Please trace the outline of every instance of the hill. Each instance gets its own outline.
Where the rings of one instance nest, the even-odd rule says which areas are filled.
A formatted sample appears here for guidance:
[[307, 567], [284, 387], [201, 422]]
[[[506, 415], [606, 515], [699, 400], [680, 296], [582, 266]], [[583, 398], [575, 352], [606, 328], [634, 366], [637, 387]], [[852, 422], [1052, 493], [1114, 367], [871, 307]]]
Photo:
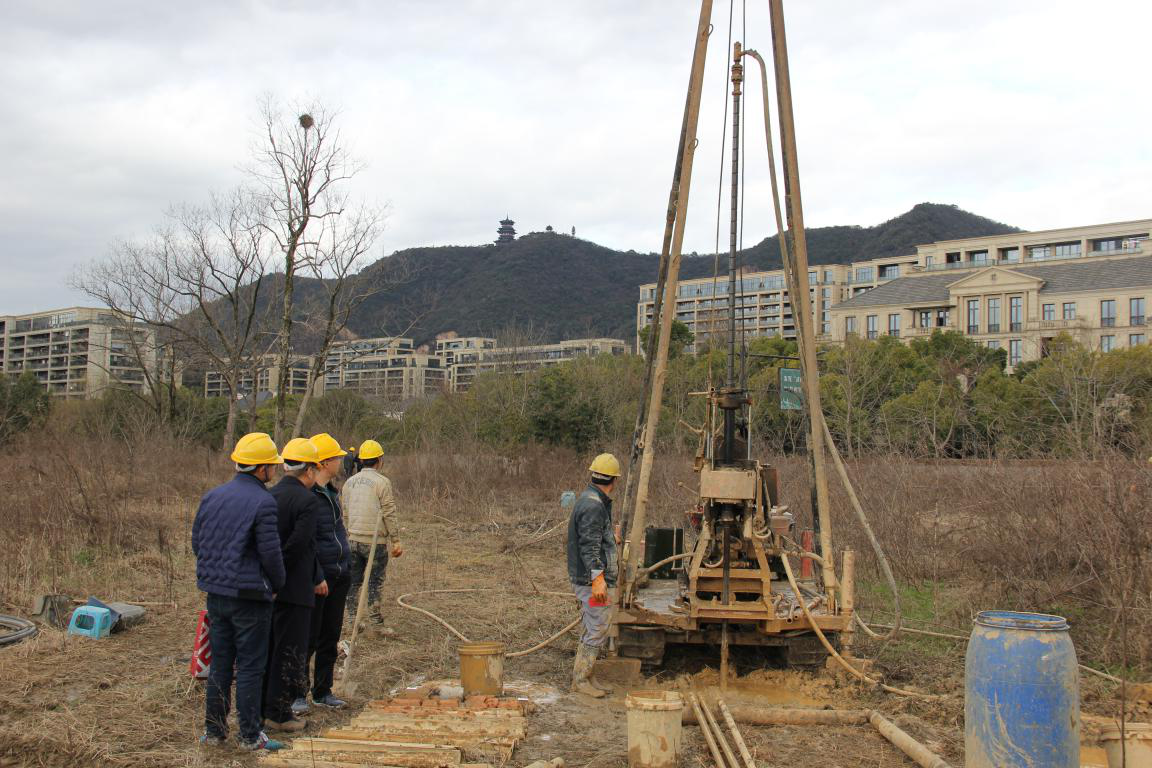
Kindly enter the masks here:
[[[462, 335], [496, 335], [511, 328], [527, 330], [542, 340], [592, 336], [633, 338], [638, 285], [656, 280], [657, 254], [617, 251], [591, 242], [555, 233], [532, 233], [502, 245], [427, 247], [402, 250], [367, 267], [360, 276], [364, 281], [394, 283], [394, 287], [369, 297], [349, 326], [356, 336], [371, 337], [410, 328], [406, 333], [423, 343], [443, 331], [455, 331]], [[901, 215], [872, 227], [834, 226], [808, 229], [807, 233], [811, 264], [844, 263], [855, 260], [913, 253], [916, 245], [946, 239], [1009, 233], [1019, 229], [947, 205], [922, 203]], [[762, 269], [780, 268], [777, 241], [775, 235], [741, 252], [745, 264]], [[701, 277], [713, 274], [713, 255], [685, 256], [681, 277]]]

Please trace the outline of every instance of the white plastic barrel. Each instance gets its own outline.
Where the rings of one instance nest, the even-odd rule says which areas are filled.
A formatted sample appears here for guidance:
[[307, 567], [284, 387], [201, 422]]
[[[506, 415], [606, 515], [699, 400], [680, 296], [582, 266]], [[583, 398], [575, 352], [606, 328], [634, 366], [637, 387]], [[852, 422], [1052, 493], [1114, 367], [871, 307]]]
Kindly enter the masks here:
[[683, 700], [678, 692], [658, 690], [641, 690], [628, 693], [625, 699], [627, 713], [628, 755], [629, 768], [674, 768], [679, 766], [681, 746]]

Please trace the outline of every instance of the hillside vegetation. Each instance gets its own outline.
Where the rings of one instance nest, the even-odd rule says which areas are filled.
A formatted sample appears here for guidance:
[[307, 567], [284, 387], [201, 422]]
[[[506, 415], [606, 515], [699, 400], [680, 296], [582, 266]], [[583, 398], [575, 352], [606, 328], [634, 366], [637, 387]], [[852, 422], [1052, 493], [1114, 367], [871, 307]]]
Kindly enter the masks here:
[[[658, 258], [655, 253], [621, 252], [584, 240], [553, 233], [531, 233], [503, 245], [427, 247], [402, 250], [371, 265], [360, 276], [368, 285], [400, 283], [367, 299], [348, 326], [357, 336], [368, 337], [403, 331], [424, 342], [447, 330], [466, 335], [495, 335], [506, 328], [530, 329], [542, 341], [591, 336], [633, 338], [638, 285], [655, 281]], [[949, 205], [921, 203], [905, 213], [873, 227], [835, 226], [808, 229], [807, 236], [811, 264], [828, 264], [914, 252], [915, 246], [937, 240], [1008, 233], [1019, 230]], [[775, 235], [743, 251], [744, 263], [760, 269], [779, 268], [779, 248]], [[714, 262], [710, 254], [684, 256], [682, 278], [711, 276]]]

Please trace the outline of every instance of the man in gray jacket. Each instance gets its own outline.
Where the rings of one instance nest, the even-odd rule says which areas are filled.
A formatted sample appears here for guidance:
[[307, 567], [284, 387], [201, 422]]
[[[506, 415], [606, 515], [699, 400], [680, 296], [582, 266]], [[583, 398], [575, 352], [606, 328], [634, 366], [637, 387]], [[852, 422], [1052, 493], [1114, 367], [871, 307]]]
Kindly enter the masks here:
[[613, 455], [605, 453], [596, 457], [589, 468], [591, 475], [590, 485], [577, 499], [569, 521], [567, 558], [570, 583], [581, 604], [583, 632], [574, 662], [571, 691], [602, 699], [610, 689], [599, 686], [592, 679], [593, 667], [601, 649], [607, 643], [612, 609], [612, 597], [608, 592], [616, 586], [617, 570], [617, 548], [612, 513], [612, 497], [620, 472], [620, 463]]

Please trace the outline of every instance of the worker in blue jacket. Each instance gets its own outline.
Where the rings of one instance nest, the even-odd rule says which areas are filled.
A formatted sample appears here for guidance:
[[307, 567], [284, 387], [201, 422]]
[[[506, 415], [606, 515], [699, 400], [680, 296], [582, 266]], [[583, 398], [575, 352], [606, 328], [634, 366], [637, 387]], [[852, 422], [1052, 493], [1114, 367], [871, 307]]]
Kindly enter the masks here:
[[261, 727], [261, 696], [270, 636], [274, 596], [285, 584], [285, 570], [278, 531], [277, 503], [265, 486], [271, 480], [274, 466], [284, 463], [272, 439], [266, 433], [251, 433], [239, 439], [231, 456], [237, 470], [234, 479], [204, 494], [193, 524], [192, 547], [197, 559], [197, 587], [206, 593], [212, 661], [206, 689], [205, 730], [201, 743], [211, 746], [222, 745], [227, 737], [227, 722], [235, 669], [236, 701], [240, 748], [246, 750], [277, 750], [285, 745], [266, 736]]

